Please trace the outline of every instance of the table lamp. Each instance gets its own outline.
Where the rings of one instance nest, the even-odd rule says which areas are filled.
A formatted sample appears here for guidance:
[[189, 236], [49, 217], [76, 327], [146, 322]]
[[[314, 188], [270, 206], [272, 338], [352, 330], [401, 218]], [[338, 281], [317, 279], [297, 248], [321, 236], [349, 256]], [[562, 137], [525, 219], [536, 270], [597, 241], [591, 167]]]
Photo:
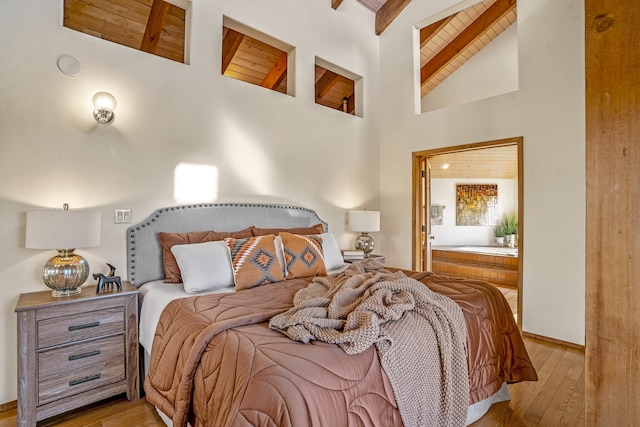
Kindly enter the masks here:
[[42, 270], [42, 277], [45, 285], [52, 289], [52, 293], [54, 297], [70, 296], [81, 292], [80, 286], [87, 280], [89, 273], [89, 266], [87, 260], [73, 251], [78, 248], [94, 247], [100, 245], [101, 215], [98, 211], [69, 210], [66, 203], [63, 210], [35, 210], [27, 212], [26, 221], [26, 228], [25, 247], [29, 249], [56, 249], [58, 254], [47, 261]]
[[362, 250], [367, 257], [373, 251], [375, 244], [374, 239], [367, 233], [372, 232], [380, 231], [380, 211], [371, 211], [363, 210], [361, 211], [349, 211], [348, 216], [348, 226], [349, 230], [362, 233], [355, 239], [355, 250]]

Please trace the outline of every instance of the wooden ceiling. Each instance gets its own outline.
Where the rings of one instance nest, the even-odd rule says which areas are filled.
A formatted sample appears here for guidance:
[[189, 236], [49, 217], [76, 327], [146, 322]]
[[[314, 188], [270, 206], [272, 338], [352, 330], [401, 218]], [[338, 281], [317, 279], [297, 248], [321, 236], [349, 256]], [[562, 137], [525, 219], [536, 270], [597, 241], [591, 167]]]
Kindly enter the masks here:
[[[516, 0], [484, 0], [467, 8], [420, 29], [420, 73], [421, 99], [477, 53], [498, 36], [517, 20]], [[412, 0], [356, 0], [376, 14], [376, 34], [380, 35]], [[337, 9], [343, 0], [332, 0], [332, 8]]]
[[354, 115], [355, 113], [355, 85], [354, 81], [333, 71], [329, 70], [318, 65], [315, 65], [315, 103], [331, 108], [339, 110]]
[[287, 93], [287, 66], [288, 56], [287, 52], [269, 44], [225, 26], [223, 27], [222, 74], [240, 80], [280, 92]]
[[103, 39], [180, 62], [185, 62], [185, 22], [186, 16], [185, 9], [164, 1], [144, 0], [64, 0], [64, 13], [63, 26]]
[[[484, 0], [467, 8], [420, 29], [421, 87], [421, 98], [452, 74], [472, 57], [498, 36], [517, 20], [516, 0]], [[412, 0], [356, 0], [376, 14], [376, 34], [380, 35]], [[337, 8], [343, 0], [332, 0], [332, 7]]]
[[[224, 26], [223, 31], [222, 64], [222, 74], [226, 76], [257, 85], [283, 93], [287, 94], [287, 67], [288, 56], [287, 52], [240, 31]], [[331, 70], [316, 64], [315, 69], [315, 103], [355, 115], [355, 82], [351, 79]]]
[[[185, 62], [185, 40], [186, 10], [174, 4], [189, 5], [185, 0], [126, 0], [64, 0], [64, 26], [88, 34], [176, 61]], [[516, 21], [516, 0], [484, 0], [468, 8], [420, 29], [421, 85], [421, 96], [424, 96]], [[284, 93], [287, 93], [287, 52], [261, 40], [233, 31], [231, 34], [225, 26], [223, 41], [222, 74]], [[316, 103], [344, 111], [354, 114], [356, 101], [353, 80], [322, 67], [316, 66]], [[356, 0], [375, 14], [375, 33], [380, 34], [412, 0]], [[343, 0], [331, 0], [331, 6], [337, 10]]]
[[421, 98], [443, 81], [515, 22], [517, 18], [516, 7], [516, 0], [485, 0], [425, 27], [420, 30], [421, 84]]
[[[431, 178], [469, 179], [516, 179], [518, 175], [517, 145], [504, 146], [437, 155], [429, 159], [430, 167], [430, 174]], [[450, 164], [446, 170], [440, 167], [446, 163]]]
[[[356, 0], [360, 3], [375, 13], [375, 34], [380, 35], [391, 23], [410, 2], [412, 0]], [[333, 9], [338, 9], [343, 0], [331, 0], [331, 5]]]

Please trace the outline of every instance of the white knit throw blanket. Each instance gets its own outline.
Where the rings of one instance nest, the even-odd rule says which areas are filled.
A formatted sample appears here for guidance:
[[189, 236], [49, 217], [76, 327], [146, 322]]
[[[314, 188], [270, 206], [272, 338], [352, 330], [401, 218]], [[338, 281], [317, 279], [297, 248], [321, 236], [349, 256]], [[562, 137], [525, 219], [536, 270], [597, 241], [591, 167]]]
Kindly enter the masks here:
[[357, 354], [375, 343], [381, 364], [393, 388], [399, 411], [405, 426], [465, 426], [469, 394], [466, 352], [466, 329], [462, 312], [455, 302], [430, 290], [423, 284], [401, 272], [392, 273], [383, 269], [381, 264], [373, 259], [354, 264], [337, 276], [316, 278], [308, 287], [297, 292], [294, 298], [294, 306], [288, 311], [272, 317], [270, 327], [285, 334], [291, 339], [307, 343], [313, 339], [339, 345], [347, 354]]

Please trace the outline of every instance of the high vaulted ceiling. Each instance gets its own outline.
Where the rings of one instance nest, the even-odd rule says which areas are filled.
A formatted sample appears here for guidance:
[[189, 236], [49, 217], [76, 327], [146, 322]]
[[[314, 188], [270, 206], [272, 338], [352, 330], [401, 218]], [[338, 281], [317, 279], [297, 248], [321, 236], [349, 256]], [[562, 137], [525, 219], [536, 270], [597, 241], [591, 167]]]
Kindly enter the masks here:
[[[81, 32], [180, 62], [186, 62], [185, 39], [185, 10], [172, 3], [189, 4], [181, 0], [71, 0], [64, 0], [64, 26]], [[423, 97], [516, 21], [516, 0], [484, 0], [420, 29], [421, 85], [421, 97]], [[223, 72], [236, 78], [286, 93], [286, 53], [254, 38], [237, 36], [233, 41], [225, 29], [223, 56]], [[354, 106], [353, 84], [339, 84], [343, 79], [322, 77], [328, 70], [316, 67], [316, 82], [323, 83], [320, 91], [316, 90], [316, 102], [340, 110], [346, 109], [353, 114]], [[356, 0], [375, 14], [375, 34], [381, 34], [412, 0]], [[331, 8], [338, 9], [343, 0], [331, 0]], [[342, 106], [345, 99], [348, 105]]]
[[[420, 29], [420, 66], [421, 98], [437, 86], [515, 22], [517, 18], [516, 0], [484, 0]], [[356, 0], [376, 14], [376, 34], [381, 34], [412, 0]], [[332, 0], [332, 7], [336, 10], [343, 0]]]
[[[381, 34], [410, 2], [412, 0], [356, 0], [376, 14], [376, 26], [375, 31], [376, 35]], [[336, 9], [339, 7], [343, 0], [331, 0], [332, 8]]]
[[425, 27], [420, 30], [421, 81], [421, 97], [423, 97], [459, 68], [515, 22], [517, 17], [516, 8], [516, 0], [484, 0], [456, 13]]

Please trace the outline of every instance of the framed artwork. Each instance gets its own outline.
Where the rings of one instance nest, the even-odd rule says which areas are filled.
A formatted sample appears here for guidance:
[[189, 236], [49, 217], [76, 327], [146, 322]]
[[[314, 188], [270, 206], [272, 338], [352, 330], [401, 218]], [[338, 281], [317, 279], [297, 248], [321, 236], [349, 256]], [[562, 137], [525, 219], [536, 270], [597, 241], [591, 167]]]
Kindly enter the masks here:
[[498, 219], [498, 184], [456, 184], [456, 225], [463, 226], [492, 226], [497, 225]]

